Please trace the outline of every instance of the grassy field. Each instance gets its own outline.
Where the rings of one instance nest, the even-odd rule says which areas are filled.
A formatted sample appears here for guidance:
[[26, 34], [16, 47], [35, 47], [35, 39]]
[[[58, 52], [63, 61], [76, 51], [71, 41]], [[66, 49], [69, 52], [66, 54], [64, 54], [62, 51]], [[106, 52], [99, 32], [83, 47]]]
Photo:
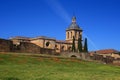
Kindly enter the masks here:
[[38, 55], [28, 55], [10, 54], [0, 54], [0, 80], [120, 80], [120, 67], [110, 65], [106, 65], [98, 63], [92, 62], [83, 61], [76, 59], [64, 59], [52, 57], [50, 58], [45, 58], [41, 57]]

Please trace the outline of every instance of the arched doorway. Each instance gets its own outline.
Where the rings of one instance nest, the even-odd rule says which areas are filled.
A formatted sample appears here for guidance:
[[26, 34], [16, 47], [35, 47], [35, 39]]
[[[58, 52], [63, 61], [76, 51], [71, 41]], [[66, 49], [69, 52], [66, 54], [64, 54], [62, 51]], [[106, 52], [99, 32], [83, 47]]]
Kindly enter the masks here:
[[72, 51], [72, 47], [68, 47], [68, 51]]

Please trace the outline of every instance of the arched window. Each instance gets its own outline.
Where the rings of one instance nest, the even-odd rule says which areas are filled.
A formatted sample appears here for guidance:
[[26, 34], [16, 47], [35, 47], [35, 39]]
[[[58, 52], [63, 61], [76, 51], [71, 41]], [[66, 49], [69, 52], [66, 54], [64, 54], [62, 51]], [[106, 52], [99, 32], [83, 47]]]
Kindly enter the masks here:
[[80, 33], [79, 31], [79, 35], [82, 35]]
[[62, 46], [62, 50], [64, 50], [64, 46]]
[[55, 48], [57, 48], [57, 45], [55, 45]]
[[58, 50], [57, 44], [56, 46], [55, 44], [55, 49]]
[[75, 39], [77, 35], [77, 34], [76, 30], [75, 33]]
[[69, 38], [69, 31], [67, 37], [68, 35], [68, 40]]
[[72, 37], [72, 31], [71, 33], [71, 39]]

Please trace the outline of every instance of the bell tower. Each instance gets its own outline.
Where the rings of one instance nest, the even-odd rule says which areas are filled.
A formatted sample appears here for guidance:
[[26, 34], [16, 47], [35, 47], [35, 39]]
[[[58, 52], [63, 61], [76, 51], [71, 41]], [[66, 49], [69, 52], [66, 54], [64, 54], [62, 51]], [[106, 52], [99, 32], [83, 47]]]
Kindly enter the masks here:
[[74, 16], [73, 15], [71, 23], [66, 30], [66, 41], [71, 42], [72, 44], [73, 39], [73, 35], [75, 37], [75, 41], [78, 41], [78, 37], [81, 37], [82, 40], [82, 30], [79, 26], [76, 21], [76, 17]]

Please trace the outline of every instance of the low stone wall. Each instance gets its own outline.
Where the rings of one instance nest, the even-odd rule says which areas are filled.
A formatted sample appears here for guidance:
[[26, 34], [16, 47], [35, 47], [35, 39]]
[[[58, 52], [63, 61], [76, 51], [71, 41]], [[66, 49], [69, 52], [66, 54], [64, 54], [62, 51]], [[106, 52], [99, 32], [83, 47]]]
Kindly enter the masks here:
[[55, 54], [55, 49], [53, 49], [41, 48], [41, 49], [40, 53], [43, 54], [51, 54], [49, 55]]
[[10, 52], [12, 49], [12, 44], [13, 46], [12, 41], [3, 39], [2, 39], [0, 39], [0, 52]]
[[115, 59], [113, 58], [115, 57], [108, 56], [104, 57], [103, 55], [94, 54], [91, 58], [91, 59], [100, 61], [107, 64], [112, 64]]
[[20, 45], [14, 45], [14, 50], [13, 48], [14, 52], [28, 53], [34, 53], [47, 54], [54, 54], [55, 52], [55, 50], [54, 49], [50, 49], [42, 48], [39, 46], [35, 44], [27, 42], [21, 42]]
[[39, 46], [35, 44], [27, 42], [22, 42], [19, 44], [13, 44], [13, 42], [9, 40], [1, 39], [0, 40], [0, 52], [12, 52], [25, 53], [35, 53], [48, 54], [55, 54], [55, 50], [54, 49], [50, 49], [42, 48]]
[[79, 54], [81, 54], [81, 59], [83, 60], [87, 60], [87, 61], [91, 60], [90, 57], [89, 53], [86, 53], [84, 52]]
[[20, 45], [20, 51], [18, 52], [27, 53], [40, 53], [41, 49], [42, 48], [32, 43], [25, 42], [21, 42]]
[[72, 57], [84, 60], [90, 60], [90, 57], [88, 53], [82, 53], [70, 52], [64, 52], [60, 53], [61, 56], [66, 57], [72, 58]]

